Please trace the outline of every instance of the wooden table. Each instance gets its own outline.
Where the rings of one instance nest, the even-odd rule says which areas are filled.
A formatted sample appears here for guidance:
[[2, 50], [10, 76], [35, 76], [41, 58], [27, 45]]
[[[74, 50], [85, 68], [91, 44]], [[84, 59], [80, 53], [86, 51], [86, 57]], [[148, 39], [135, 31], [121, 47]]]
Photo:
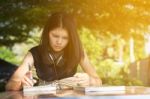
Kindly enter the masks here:
[[50, 93], [42, 94], [34, 94], [26, 95], [21, 91], [5, 92], [0, 93], [0, 99], [47, 99], [54, 98], [52, 99], [56, 98], [56, 99], [58, 98], [71, 99], [69, 98], [74, 99], [86, 99], [84, 98], [93, 99], [100, 99], [98, 98], [107, 99], [113, 99], [111, 98], [118, 99], [150, 99], [150, 87], [134, 86], [126, 86], [125, 88], [125, 92], [123, 93], [121, 93], [117, 92], [119, 93], [114, 92], [110, 93], [101, 93], [94, 95], [90, 95], [86, 94], [83, 92], [71, 90], [60, 90], [55, 93], [57, 94], [48, 94]]

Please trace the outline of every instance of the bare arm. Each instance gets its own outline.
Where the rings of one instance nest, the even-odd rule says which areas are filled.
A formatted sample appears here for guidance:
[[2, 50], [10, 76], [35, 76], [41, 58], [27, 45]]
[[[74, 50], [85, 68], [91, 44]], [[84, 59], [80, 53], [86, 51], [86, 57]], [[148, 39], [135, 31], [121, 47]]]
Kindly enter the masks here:
[[22, 85], [26, 85], [31, 86], [33, 84], [31, 80], [26, 76], [26, 74], [29, 70], [29, 64], [33, 66], [33, 57], [31, 53], [29, 51], [23, 60], [23, 62], [22, 63], [14, 73], [6, 85], [6, 90], [13, 90], [13, 91], [22, 89]]
[[90, 85], [95, 86], [103, 85], [102, 84], [102, 82], [100, 78], [97, 74], [96, 71], [90, 62], [87, 55], [85, 54], [87, 53], [84, 53], [84, 57], [81, 58], [80, 64], [84, 72], [85, 72], [89, 75], [90, 79]]

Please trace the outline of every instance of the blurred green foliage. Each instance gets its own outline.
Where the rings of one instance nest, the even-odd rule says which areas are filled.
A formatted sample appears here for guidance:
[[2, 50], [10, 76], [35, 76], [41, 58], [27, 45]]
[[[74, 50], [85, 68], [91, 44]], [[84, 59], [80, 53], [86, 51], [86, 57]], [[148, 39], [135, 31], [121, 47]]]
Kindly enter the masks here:
[[[97, 38], [92, 34], [97, 34], [96, 31], [92, 31], [84, 27], [82, 27], [79, 31], [81, 40], [83, 44], [83, 46], [88, 55], [90, 60], [95, 67], [97, 71], [97, 72], [102, 80], [103, 80], [103, 84], [110, 85], [143, 85], [142, 81], [139, 80], [135, 78], [131, 78], [129, 74], [128, 73], [128, 67], [129, 63], [127, 60], [125, 63], [121, 63], [114, 58], [112, 57], [106, 57], [106, 59], [104, 55], [105, 49], [105, 48], [112, 44], [112, 43], [114, 39], [111, 34], [106, 37], [104, 36], [102, 36], [98, 38]], [[127, 54], [124, 54], [127, 56], [124, 59], [124, 61], [129, 59], [129, 57], [128, 53], [126, 52]], [[119, 39], [119, 43], [121, 43]], [[96, 33], [92, 33], [94, 32], [95, 32]], [[139, 49], [140, 50], [143, 48]], [[99, 32], [98, 34], [100, 34]]]
[[18, 59], [17, 59], [15, 54], [14, 54], [10, 48], [6, 47], [0, 47], [0, 58], [8, 61], [12, 63], [17, 64], [18, 63]]

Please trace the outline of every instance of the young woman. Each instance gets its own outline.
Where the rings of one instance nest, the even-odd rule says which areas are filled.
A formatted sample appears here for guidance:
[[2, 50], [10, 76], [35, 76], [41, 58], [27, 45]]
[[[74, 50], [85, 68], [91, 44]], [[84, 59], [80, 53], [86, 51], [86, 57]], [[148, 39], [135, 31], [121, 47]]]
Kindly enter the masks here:
[[97, 86], [101, 85], [103, 81], [101, 81], [96, 73], [95, 69], [92, 66], [86, 54], [82, 48], [81, 44], [77, 31], [76, 25], [72, 16], [66, 13], [53, 13], [49, 18], [43, 30], [41, 38], [41, 41], [39, 45], [32, 48], [29, 51], [25, 57], [22, 63], [15, 72], [12, 76], [10, 80], [8, 82], [6, 86], [6, 90], [19, 90], [23, 88], [21, 87], [25, 85], [28, 86], [32, 86], [35, 82], [28, 77], [29, 69], [30, 66], [34, 66], [36, 70], [37, 75], [40, 80], [40, 81], [44, 81], [48, 82], [65, 78], [73, 76], [76, 73], [78, 64], [81, 66], [85, 73], [87, 73], [90, 79], [90, 85]]

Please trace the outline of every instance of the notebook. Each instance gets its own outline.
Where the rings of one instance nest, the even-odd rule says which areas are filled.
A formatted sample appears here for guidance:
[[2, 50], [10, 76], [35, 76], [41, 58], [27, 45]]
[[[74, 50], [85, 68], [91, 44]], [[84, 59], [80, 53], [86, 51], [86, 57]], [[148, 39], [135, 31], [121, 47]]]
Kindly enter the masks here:
[[80, 87], [76, 86], [78, 87], [74, 87], [74, 90], [79, 91], [81, 91], [85, 93], [85, 94], [92, 95], [108, 94], [123, 94], [127, 91], [126, 90], [125, 86], [107, 86], [93, 87], [92, 86], [90, 87], [91, 86], [85, 87]]
[[29, 95], [42, 94], [56, 94], [56, 88], [57, 90], [56, 86], [50, 84], [48, 85], [43, 85], [30, 87], [26, 86], [23, 87], [23, 94], [25, 95]]

